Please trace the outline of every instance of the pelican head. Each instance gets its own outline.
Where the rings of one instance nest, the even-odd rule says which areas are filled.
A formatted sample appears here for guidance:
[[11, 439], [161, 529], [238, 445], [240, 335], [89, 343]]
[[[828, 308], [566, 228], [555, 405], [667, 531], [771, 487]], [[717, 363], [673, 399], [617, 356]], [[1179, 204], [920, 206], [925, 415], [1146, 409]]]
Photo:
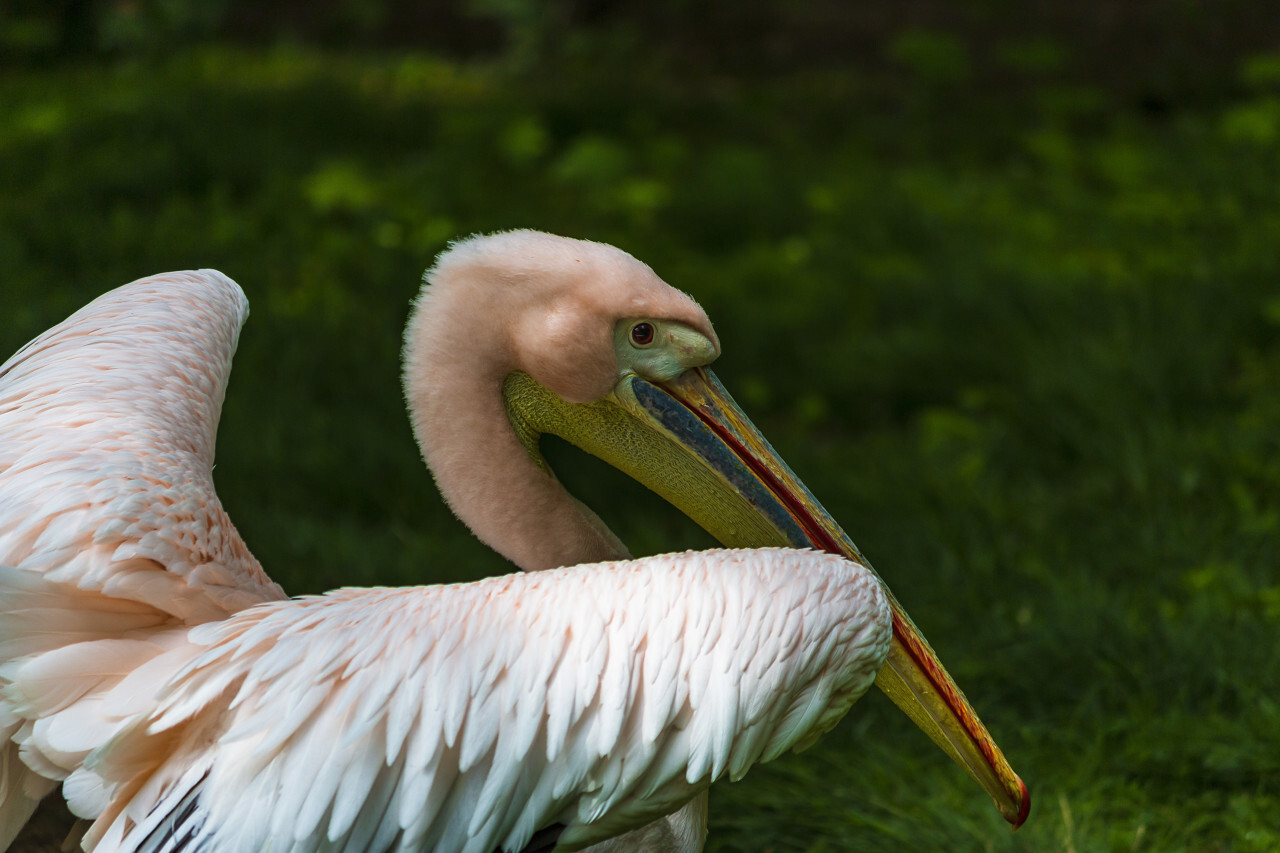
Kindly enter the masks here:
[[[551, 433], [600, 458], [657, 492], [727, 546], [811, 548], [842, 555], [870, 567], [855, 545], [752, 424], [708, 367], [720, 355], [720, 343], [704, 311], [689, 297], [664, 283], [650, 268], [615, 247], [527, 231], [515, 231], [461, 241], [442, 254], [428, 276], [406, 334], [406, 391], [415, 429], [429, 467], [453, 510], [478, 536], [527, 571], [626, 555], [626, 549], [599, 519], [561, 488], [539, 450], [539, 436]], [[1029, 813], [1028, 792], [917, 627], [890, 592], [894, 642], [875, 683], [991, 796], [1002, 814], [1016, 829]]]

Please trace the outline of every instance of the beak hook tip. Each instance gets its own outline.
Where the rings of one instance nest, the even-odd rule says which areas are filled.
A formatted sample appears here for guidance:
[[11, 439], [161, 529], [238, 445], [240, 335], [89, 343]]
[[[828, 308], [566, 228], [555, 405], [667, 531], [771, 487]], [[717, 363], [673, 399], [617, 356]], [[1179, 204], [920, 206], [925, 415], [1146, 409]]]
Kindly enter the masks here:
[[1016, 831], [1026, 820], [1029, 814], [1031, 803], [1029, 792], [1024, 782], [1019, 777], [1017, 781], [1021, 791], [1021, 796], [1018, 797], [1019, 809], [1015, 816], [1006, 818], [1010, 824], [1012, 831]]

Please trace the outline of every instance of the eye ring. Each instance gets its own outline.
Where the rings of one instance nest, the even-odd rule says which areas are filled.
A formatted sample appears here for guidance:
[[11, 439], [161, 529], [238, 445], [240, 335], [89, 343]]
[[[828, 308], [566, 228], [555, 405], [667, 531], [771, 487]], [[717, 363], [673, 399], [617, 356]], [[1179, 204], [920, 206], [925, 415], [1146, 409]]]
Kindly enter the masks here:
[[641, 321], [635, 324], [631, 329], [630, 335], [632, 343], [637, 346], [646, 346], [652, 343], [655, 338], [655, 331], [654, 326], [650, 323]]

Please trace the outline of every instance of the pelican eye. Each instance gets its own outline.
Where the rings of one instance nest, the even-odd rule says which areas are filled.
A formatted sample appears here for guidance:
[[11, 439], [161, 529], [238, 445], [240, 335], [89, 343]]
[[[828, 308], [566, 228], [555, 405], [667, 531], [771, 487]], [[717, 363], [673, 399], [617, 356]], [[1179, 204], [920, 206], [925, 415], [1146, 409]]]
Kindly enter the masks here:
[[614, 328], [614, 351], [620, 379], [634, 374], [648, 381], [670, 381], [691, 367], [709, 364], [718, 354], [716, 346], [701, 332], [676, 320], [627, 318], [618, 320]]

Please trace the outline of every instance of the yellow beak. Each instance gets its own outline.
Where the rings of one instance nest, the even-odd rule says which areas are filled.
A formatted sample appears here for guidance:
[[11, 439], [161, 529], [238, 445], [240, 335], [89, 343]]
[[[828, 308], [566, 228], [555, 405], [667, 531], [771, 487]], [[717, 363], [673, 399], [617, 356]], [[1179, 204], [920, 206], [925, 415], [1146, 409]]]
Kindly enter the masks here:
[[[522, 372], [510, 375], [503, 389], [508, 413], [531, 454], [540, 460], [536, 442], [542, 431], [555, 434], [613, 465], [664, 497], [725, 545], [737, 547], [809, 547], [842, 555], [871, 568], [856, 546], [771, 447], [708, 369], [695, 367], [666, 382], [651, 382], [633, 374], [625, 376], [605, 398], [588, 404], [568, 404]], [[980, 784], [1015, 829], [1025, 821], [1031, 802], [1025, 787], [910, 617], [889, 591], [893, 615], [893, 639], [889, 655], [875, 682], [917, 725]]]

